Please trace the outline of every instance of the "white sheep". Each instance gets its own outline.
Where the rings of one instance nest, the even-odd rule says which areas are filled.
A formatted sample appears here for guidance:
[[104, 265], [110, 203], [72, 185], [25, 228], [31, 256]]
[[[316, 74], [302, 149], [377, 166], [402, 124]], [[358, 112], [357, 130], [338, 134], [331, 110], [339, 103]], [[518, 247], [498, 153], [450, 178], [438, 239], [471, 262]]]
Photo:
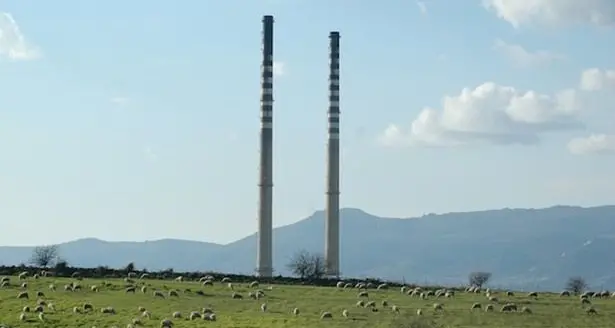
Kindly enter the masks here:
[[108, 307], [101, 308], [101, 313], [106, 314], [114, 314], [116, 313], [113, 307], [108, 306]]
[[41, 321], [45, 321], [45, 314], [42, 312], [41, 311], [38, 315], [38, 319]]
[[257, 281], [252, 281], [249, 286], [251, 288], [258, 288], [259, 286], [259, 282]]
[[417, 309], [416, 314], [419, 316], [423, 315], [423, 313], [422, 309]]
[[177, 311], [176, 311], [172, 313], [172, 317], [175, 318], [181, 318], [181, 312]]
[[342, 281], [338, 281], [336, 285], [336, 288], [340, 288], [340, 289], [344, 287], [345, 285], [346, 284]]
[[323, 312], [321, 315], [321, 319], [331, 319], [333, 317], [331, 313], [329, 312]]
[[175, 278], [175, 281], [179, 282], [183, 282], [184, 279], [183, 276], [177, 276], [179, 277]]
[[27, 318], [25, 313], [21, 313], [19, 317], [19, 320], [22, 321], [26, 321]]
[[393, 312], [398, 313], [400, 312], [400, 310], [398, 306], [394, 305], [391, 307], [391, 308]]
[[433, 305], [433, 309], [436, 311], [442, 311], [444, 309], [443, 304], [439, 303], [434, 303]]
[[342, 312], [342, 316], [346, 318], [349, 316], [349, 313], [347, 309], [344, 309]]
[[206, 313], [203, 317], [204, 320], [211, 321], [216, 321], [216, 317], [215, 313]]
[[171, 320], [167, 319], [163, 319], [160, 324], [160, 327], [163, 328], [172, 328], [174, 324], [173, 323]]
[[194, 320], [198, 318], [201, 318], [201, 314], [200, 313], [196, 311], [192, 311], [189, 316], [189, 320]]
[[294, 316], [295, 315], [296, 316], [300, 314], [300, 310], [298, 308], [294, 308], [292, 312]]
[[141, 313], [146, 311], [145, 307], [141, 306], [138, 306], [138, 312], [139, 312]]
[[29, 295], [28, 292], [20, 292], [17, 297], [19, 299], [29, 299]]
[[49, 290], [54, 291], [56, 291], [56, 286], [53, 284], [51, 284], [48, 286]]
[[151, 313], [148, 311], [143, 311], [141, 315], [142, 317], [151, 318]]
[[260, 307], [262, 312], [266, 312], [267, 310], [267, 305], [266, 303], [262, 303]]
[[165, 298], [164, 294], [161, 291], [157, 291], [157, 290], [153, 292], [153, 296], [156, 297]]

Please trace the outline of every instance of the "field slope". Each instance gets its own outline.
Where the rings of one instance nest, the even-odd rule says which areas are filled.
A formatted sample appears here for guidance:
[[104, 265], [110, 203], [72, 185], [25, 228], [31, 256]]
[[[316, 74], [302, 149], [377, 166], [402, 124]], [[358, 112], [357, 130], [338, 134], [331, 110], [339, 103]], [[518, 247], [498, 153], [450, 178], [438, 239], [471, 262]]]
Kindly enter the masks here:
[[[47, 278], [20, 280], [16, 277], [9, 277], [10, 285], [0, 288], [0, 323], [8, 327], [125, 327], [138, 317], [143, 323], [135, 327], [160, 327], [161, 320], [168, 318], [174, 322], [174, 327], [260, 327], [264, 328], [287, 327], [426, 327], [575, 327], [610, 327], [615, 317], [615, 298], [591, 299], [593, 307], [598, 311], [598, 315], [587, 315], [578, 297], [562, 297], [552, 294], [539, 294], [538, 299], [529, 298], [524, 294], [510, 296], [498, 292], [499, 303], [494, 303], [495, 311], [490, 313], [483, 310], [470, 311], [472, 303], [481, 303], [484, 308], [489, 302], [484, 294], [460, 292], [450, 298], [440, 298], [430, 297], [426, 300], [404, 294], [397, 287], [386, 290], [369, 289], [369, 297], [360, 299], [375, 301], [377, 311], [357, 306], [358, 290], [353, 288], [345, 289], [322, 287], [275, 285], [263, 285], [253, 289], [247, 284], [233, 284], [234, 292], [244, 295], [243, 299], [231, 298], [232, 291], [226, 283], [215, 281], [212, 286], [204, 286], [197, 281], [185, 282], [147, 279], [134, 281], [137, 286], [135, 294], [125, 292], [126, 281], [120, 279], [102, 280], [91, 279]], [[40, 321], [35, 312], [26, 312], [26, 321], [19, 321], [25, 305], [33, 311], [40, 299], [53, 304], [55, 310], [45, 306], [45, 322]], [[216, 314], [216, 322], [199, 319], [189, 321], [186, 317], [193, 311], [201, 312], [204, 307], [211, 308]], [[506, 301], [529, 307], [534, 313], [502, 313], [498, 310]], [[74, 307], [82, 308], [86, 302], [94, 306], [93, 312], [75, 313]], [[258, 300], [251, 299], [247, 294], [261, 289], [266, 295]], [[72, 282], [81, 284], [82, 290], [68, 291], [63, 287]], [[109, 306], [115, 308], [116, 314], [101, 314], [101, 308]], [[438, 313], [432, 309], [435, 302], [444, 304], [444, 311]], [[152, 314], [151, 318], [144, 318], [139, 310], [140, 305]], [[319, 317], [323, 311], [331, 311], [333, 318], [324, 320]], [[18, 299], [18, 293], [28, 291], [29, 299]], [[171, 318], [174, 311], [182, 312], [182, 319]], [[169, 290], [178, 290], [178, 297], [168, 297]], [[153, 296], [154, 289], [164, 293], [164, 298]], [[350, 315], [345, 319], [341, 314], [345, 308]], [[393, 304], [400, 308], [399, 314], [392, 311]], [[268, 307], [266, 313], [260, 310], [264, 302]], [[297, 307], [301, 313], [296, 316], [291, 312]], [[423, 316], [417, 316], [417, 309], [423, 309]], [[51, 284], [57, 286], [56, 291], [48, 289]], [[93, 291], [90, 286], [99, 286], [99, 291]], [[43, 292], [45, 296], [37, 297], [37, 291]], [[29, 284], [25, 288], [20, 285], [25, 281]], [[142, 286], [147, 287], [147, 292], [140, 291]], [[382, 301], [388, 301], [386, 307], [382, 305]]]

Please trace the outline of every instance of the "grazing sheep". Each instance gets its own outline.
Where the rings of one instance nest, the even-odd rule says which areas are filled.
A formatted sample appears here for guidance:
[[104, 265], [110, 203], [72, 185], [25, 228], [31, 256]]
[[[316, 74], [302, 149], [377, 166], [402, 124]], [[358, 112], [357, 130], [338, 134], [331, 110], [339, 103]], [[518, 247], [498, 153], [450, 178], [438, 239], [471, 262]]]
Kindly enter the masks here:
[[249, 288], [258, 288], [259, 286], [259, 282], [257, 281], [252, 281], [249, 286], [251, 287]]
[[333, 317], [331, 313], [329, 312], [323, 312], [320, 317], [322, 319], [331, 319]]
[[205, 286], [213, 286], [213, 281], [211, 280], [206, 280], [202, 282], [202, 285]]
[[506, 294], [506, 296], [511, 297], [515, 296], [513, 295], [515, 294], [511, 291], [507, 291]]
[[391, 310], [396, 313], [399, 313], [400, 311], [398, 306], [394, 305], [391, 307]]
[[203, 318], [204, 320], [209, 321], [216, 321], [216, 317], [215, 313], [208, 313], [203, 316]]
[[376, 305], [375, 301], [370, 301], [366, 303], [365, 306], [366, 308], [370, 307], [368, 308], [375, 308], [376, 306]]
[[103, 307], [105, 308], [101, 308], [101, 313], [106, 314], [114, 314], [116, 313], [113, 307]]
[[442, 311], [444, 309], [442, 304], [440, 303], [434, 303], [433, 305], [433, 309], [436, 311]]
[[141, 313], [146, 311], [145, 307], [141, 306], [138, 307], [138, 312], [139, 312]]
[[231, 293], [233, 294], [231, 295], [233, 299], [243, 299], [243, 296], [241, 294], [237, 293], [233, 292], [235, 293]]
[[358, 307], [365, 307], [365, 302], [362, 300], [361, 300], [357, 302], [356, 305]]
[[131, 287], [127, 287], [125, 290], [126, 293], [133, 293], [133, 295], [136, 291], [136, 287], [134, 286], [129, 286]]
[[482, 307], [480, 303], [475, 303], [471, 306], [471, 310], [477, 309], [481, 309]]
[[384, 283], [382, 284], [381, 284], [377, 286], [377, 290], [381, 290], [388, 289], [388, 285]]
[[183, 276], [177, 276], [179, 277], [175, 278], [175, 281], [179, 282], [183, 282], [184, 279]]
[[582, 298], [581, 300], [581, 304], [583, 305], [588, 304], [588, 305], [592, 303], [591, 302], [590, 300], [586, 298]]
[[406, 293], [407, 289], [407, 288], [406, 286], [402, 286], [400, 289], [400, 293], [402, 293], [402, 294]]
[[37, 297], [45, 297], [45, 294], [41, 291], [37, 291]]
[[510, 303], [503, 305], [500, 310], [500, 312], [510, 312], [517, 311], [517, 307], [516, 304]]
[[526, 296], [531, 297], [537, 298], [538, 297], [538, 293], [536, 292], [531, 292]]
[[38, 313], [43, 312], [44, 312], [44, 307], [42, 305], [38, 305], [34, 308], [34, 312]]
[[139, 279], [143, 279], [141, 280], [149, 278], [149, 274], [148, 273], [145, 273], [141, 274], [141, 275]]
[[4, 277], [0, 278], [0, 282], [9, 282], [10, 280], [10, 278], [6, 276], [2, 276]]
[[25, 280], [27, 278], [28, 272], [24, 272], [26, 271], [22, 272], [18, 275], [18, 279], [23, 280]]
[[342, 312], [342, 316], [346, 318], [348, 318], [349, 314], [348, 310], [346, 309], [345, 308]]
[[141, 288], [141, 292], [144, 293], [148, 292], [147, 291], [147, 286], [142, 286]]
[[532, 310], [528, 307], [524, 306], [523, 308], [522, 306], [521, 312], [524, 313], [528, 314], [532, 314]]
[[565, 296], [570, 296], [570, 292], [566, 290], [564, 292], [563, 290], [560, 294], [560, 296], [564, 297]]
[[172, 317], [175, 318], [181, 318], [181, 312], [177, 311], [176, 311], [172, 313]]
[[20, 292], [17, 297], [19, 299], [29, 299], [29, 295], [28, 292]]
[[178, 292], [174, 290], [170, 290], [168, 293], [169, 297], [179, 297], [179, 296]]
[[88, 303], [84, 303], [83, 306], [83, 310], [86, 311], [92, 311], [94, 308], [92, 304]]
[[267, 310], [267, 305], [268, 304], [265, 303], [261, 304], [260, 308], [262, 312], [266, 312]]
[[47, 306], [50, 311], [54, 311], [54, 312], [56, 311], [55, 306], [53, 303], [49, 303]]
[[444, 295], [446, 298], [450, 298], [454, 296], [454, 291], [448, 291], [447, 292], [446, 291]]
[[367, 291], [363, 291], [359, 293], [358, 296], [359, 297], [367, 297], [365, 298], [369, 297], [368, 293]]
[[487, 306], [486, 304], [485, 311], [486, 312], [493, 312], [494, 310], [494, 306], [492, 304], [488, 304]]
[[135, 326], [140, 325], [142, 325], [142, 321], [138, 318], [133, 318], [132, 320], [132, 324]]
[[593, 315], [597, 314], [597, 310], [596, 309], [592, 307], [589, 307], [585, 309], [586, 313], [592, 315], [593, 313]]
[[10, 282], [8, 281], [4, 281], [0, 283], [0, 287], [8, 287], [10, 286]]
[[53, 284], [51, 284], [48, 286], [49, 290], [54, 291], [56, 291], [56, 286]]
[[423, 313], [422, 309], [417, 309], [416, 313], [418, 317], [419, 316], [423, 315]]
[[90, 288], [91, 291], [94, 292], [99, 292], [99, 290], [98, 286], [94, 285], [93, 284]]
[[231, 282], [231, 279], [228, 277], [224, 277], [221, 281], [222, 283], [226, 283]]
[[76, 313], [82, 313], [82, 312], [81, 308], [77, 307], [73, 307], [73, 312]]
[[192, 311], [189, 316], [189, 320], [194, 320], [196, 319], [201, 318], [201, 314], [200, 313], [196, 311]]
[[41, 311], [38, 315], [38, 319], [41, 321], [45, 321], [45, 314], [42, 312]]
[[29, 283], [25, 282], [21, 284], [21, 288], [23, 289], [27, 289], [28, 285], [28, 284]]
[[19, 317], [19, 320], [22, 321], [26, 321], [27, 318], [25, 313], [21, 313]]
[[295, 315], [296, 316], [300, 314], [300, 312], [298, 308], [294, 308], [292, 312], [294, 316]]
[[167, 319], [163, 319], [160, 324], [160, 327], [163, 328], [172, 328], [174, 324], [173, 323], [171, 320]]
[[148, 311], [143, 311], [141, 315], [142, 317], [151, 318], [151, 313]]
[[384, 299], [381, 303], [382, 307], [387, 307], [388, 306], [388, 302], [385, 300]]
[[22, 312], [30, 312], [30, 307], [28, 306], [24, 306], [22, 310]]
[[345, 284], [343, 281], [338, 281], [336, 285], [336, 288], [340, 288], [338, 289], [344, 288]]
[[153, 292], [153, 296], [156, 297], [165, 298], [164, 294], [161, 291], [157, 291], [157, 290]]
[[494, 303], [498, 303], [498, 301], [497, 297], [491, 296], [493, 297], [489, 297], [489, 301]]

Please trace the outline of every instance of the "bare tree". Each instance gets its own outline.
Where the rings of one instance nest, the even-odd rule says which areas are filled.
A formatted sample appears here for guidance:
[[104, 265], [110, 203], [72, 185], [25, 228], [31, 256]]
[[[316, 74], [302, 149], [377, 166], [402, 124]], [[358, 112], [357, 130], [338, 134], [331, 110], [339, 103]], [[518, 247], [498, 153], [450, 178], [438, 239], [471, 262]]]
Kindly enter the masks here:
[[49, 245], [45, 246], [38, 246], [34, 248], [31, 259], [30, 258], [30, 263], [39, 267], [48, 267], [58, 259], [58, 253], [59, 253], [57, 245]]
[[570, 277], [566, 285], [566, 290], [575, 294], [579, 294], [583, 292], [586, 288], [587, 289], [588, 285], [585, 280], [581, 277], [579, 276], [575, 277]]
[[491, 273], [487, 272], [473, 272], [468, 275], [469, 284], [472, 286], [481, 287], [489, 281], [492, 275]]
[[302, 279], [318, 279], [322, 278], [325, 274], [325, 262], [323, 256], [319, 254], [312, 254], [304, 250], [301, 250], [295, 254], [287, 265], [287, 267], [294, 274]]

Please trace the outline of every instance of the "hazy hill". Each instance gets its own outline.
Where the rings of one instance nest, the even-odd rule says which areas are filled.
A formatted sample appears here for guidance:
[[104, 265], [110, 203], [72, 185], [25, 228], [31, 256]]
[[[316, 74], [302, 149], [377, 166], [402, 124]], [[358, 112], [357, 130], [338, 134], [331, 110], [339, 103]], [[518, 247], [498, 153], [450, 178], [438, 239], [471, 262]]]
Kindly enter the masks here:
[[[477, 270], [493, 272], [493, 285], [532, 289], [561, 289], [567, 278], [573, 275], [582, 275], [595, 287], [615, 288], [615, 205], [589, 208], [558, 206], [545, 209], [509, 209], [425, 216], [405, 219], [380, 218], [356, 209], [343, 209], [341, 215], [342, 271], [347, 276], [376, 276], [390, 279], [422, 282], [455, 284], [466, 281], [467, 273]], [[107, 242], [95, 239], [82, 239], [60, 245], [61, 255], [73, 265], [92, 267], [102, 265], [121, 267], [134, 261], [138, 267], [151, 269], [204, 270], [244, 273], [252, 273], [255, 265], [255, 234], [226, 245], [171, 239], [146, 242]], [[320, 211], [307, 218], [294, 224], [274, 230], [274, 266], [279, 274], [288, 274], [285, 265], [294, 252], [301, 249], [322, 253], [324, 232], [324, 213]], [[31, 253], [31, 247], [0, 247], [0, 259], [3, 264], [16, 264], [27, 261]]]

